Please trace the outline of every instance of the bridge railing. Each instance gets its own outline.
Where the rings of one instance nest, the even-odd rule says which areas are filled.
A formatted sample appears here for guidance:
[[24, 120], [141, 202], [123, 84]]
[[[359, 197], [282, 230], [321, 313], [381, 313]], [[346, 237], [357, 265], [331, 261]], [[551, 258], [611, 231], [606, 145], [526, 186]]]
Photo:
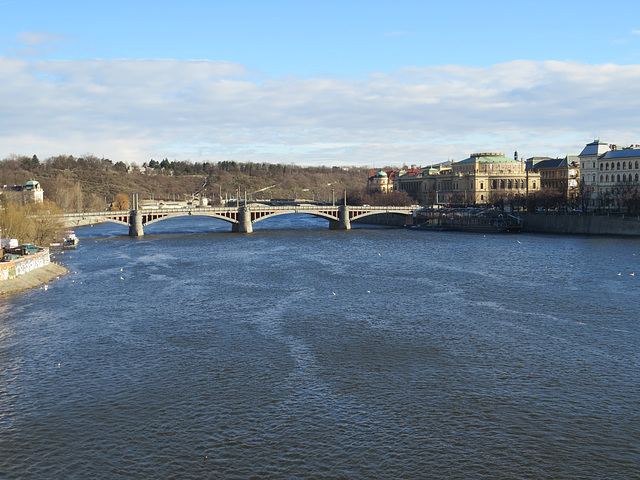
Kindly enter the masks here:
[[[315, 211], [331, 209], [338, 209], [342, 206], [336, 205], [283, 205], [271, 206], [260, 204], [249, 204], [245, 207], [252, 211]], [[191, 207], [167, 208], [151, 209], [142, 209], [143, 214], [163, 214], [194, 212], [217, 212], [238, 211], [238, 207], [193, 206]], [[129, 210], [121, 211], [103, 211], [68, 213], [61, 214], [62, 218], [96, 217], [121, 216], [130, 214]], [[395, 212], [410, 211], [416, 209], [411, 207], [383, 206], [362, 206], [346, 205], [351, 209], [386, 212], [397, 211]]]

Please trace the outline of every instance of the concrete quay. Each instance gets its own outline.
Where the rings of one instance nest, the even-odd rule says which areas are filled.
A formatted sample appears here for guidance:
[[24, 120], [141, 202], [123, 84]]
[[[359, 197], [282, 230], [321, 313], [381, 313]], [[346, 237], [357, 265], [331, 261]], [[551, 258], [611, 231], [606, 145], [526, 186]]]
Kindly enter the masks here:
[[532, 233], [570, 234], [581, 235], [609, 235], [640, 236], [640, 216], [618, 215], [607, 215], [564, 213], [551, 214], [547, 213], [537, 214], [519, 214], [523, 218], [522, 231]]

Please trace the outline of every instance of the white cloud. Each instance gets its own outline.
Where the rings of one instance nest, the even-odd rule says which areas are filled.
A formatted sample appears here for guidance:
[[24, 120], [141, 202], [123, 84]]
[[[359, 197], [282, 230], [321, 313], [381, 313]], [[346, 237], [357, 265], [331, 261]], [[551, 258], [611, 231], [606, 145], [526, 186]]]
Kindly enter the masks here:
[[451, 157], [460, 159], [477, 150], [519, 151], [525, 155], [561, 155], [577, 152], [598, 134], [603, 141], [640, 143], [640, 65], [589, 65], [572, 62], [515, 61], [482, 68], [450, 65], [446, 66], [402, 69], [391, 73], [377, 73], [365, 78], [339, 78], [265, 77], [235, 63], [205, 61], [139, 60], [33, 61], [0, 56], [0, 103], [4, 109], [0, 121], [0, 159], [11, 153], [45, 156], [88, 153], [136, 164], [154, 158], [255, 161], [335, 165], [429, 164]]
[[15, 45], [6, 49], [6, 52], [15, 56], [28, 58], [41, 57], [48, 54], [62, 50], [71, 39], [69, 36], [53, 32], [39, 31], [31, 31], [27, 32], [21, 32], [16, 35], [15, 40]]
[[633, 30], [632, 29], [631, 34], [636, 35], [640, 35], [640, 30]]
[[50, 43], [54, 43], [64, 41], [65, 37], [59, 33], [40, 31], [31, 31], [29, 32], [21, 32], [16, 35], [16, 39], [19, 43], [30, 46], [40, 45]]

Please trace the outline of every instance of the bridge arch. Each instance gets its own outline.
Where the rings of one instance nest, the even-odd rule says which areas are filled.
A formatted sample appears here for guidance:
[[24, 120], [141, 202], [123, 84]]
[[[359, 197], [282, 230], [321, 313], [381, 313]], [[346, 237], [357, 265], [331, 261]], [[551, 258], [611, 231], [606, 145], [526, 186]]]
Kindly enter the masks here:
[[225, 221], [226, 222], [234, 224], [237, 224], [238, 222], [237, 218], [234, 218], [220, 214], [216, 213], [208, 212], [200, 212], [188, 211], [190, 212], [169, 213], [162, 215], [158, 215], [157, 217], [150, 220], [143, 220], [143, 226], [145, 226], [164, 220], [182, 217], [196, 216], [203, 217], [208, 217]]
[[106, 212], [91, 212], [63, 214], [62, 218], [68, 226], [80, 226], [103, 222], [109, 222], [129, 226], [129, 236], [144, 236], [143, 227], [167, 219], [188, 216], [204, 216], [224, 221], [232, 224], [232, 231], [249, 233], [253, 231], [253, 223], [272, 217], [288, 214], [305, 214], [329, 221], [329, 228], [347, 230], [351, 228], [350, 221], [381, 214], [407, 216], [412, 214], [412, 208], [402, 207], [379, 207], [320, 205], [304, 205], [279, 206], [249, 205], [238, 207], [201, 207], [185, 209], [161, 209]]
[[303, 214], [321, 218], [325, 219], [329, 221], [336, 221], [340, 219], [338, 217], [325, 212], [290, 209], [291, 210], [279, 210], [270, 212], [266, 212], [262, 215], [253, 215], [254, 212], [252, 212], [252, 223], [282, 215], [291, 214]]

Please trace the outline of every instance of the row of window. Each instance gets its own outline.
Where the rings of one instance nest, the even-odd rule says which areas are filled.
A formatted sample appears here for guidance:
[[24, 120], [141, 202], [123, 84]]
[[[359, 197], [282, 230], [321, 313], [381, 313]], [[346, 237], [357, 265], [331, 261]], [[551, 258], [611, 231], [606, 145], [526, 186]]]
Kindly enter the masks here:
[[[600, 171], [617, 170], [627, 170], [627, 162], [622, 162], [622, 165], [620, 162], [608, 164], [608, 162], [600, 165]], [[634, 167], [633, 163], [630, 161], [628, 165], [628, 169], [633, 169]], [[635, 169], [639, 169], [639, 161], [635, 161]]]
[[625, 183], [633, 181], [638, 182], [639, 180], [639, 174], [636, 173], [634, 177], [632, 174], [627, 175], [623, 173], [622, 178], [620, 174], [614, 175], [612, 173], [611, 177], [608, 175], [600, 175], [600, 183], [616, 182], [621, 183], [619, 182]]
[[[507, 180], [501, 179], [503, 180], [492, 180], [492, 189], [514, 189], [512, 188], [519, 189], [517, 188], [524, 189], [525, 187], [525, 180], [516, 180], [518, 179], [513, 180], [509, 179]], [[481, 181], [480, 186], [480, 190], [485, 189], [483, 184]], [[536, 188], [535, 182], [533, 182], [533, 188]], [[499, 187], [497, 186], [499, 181]]]

